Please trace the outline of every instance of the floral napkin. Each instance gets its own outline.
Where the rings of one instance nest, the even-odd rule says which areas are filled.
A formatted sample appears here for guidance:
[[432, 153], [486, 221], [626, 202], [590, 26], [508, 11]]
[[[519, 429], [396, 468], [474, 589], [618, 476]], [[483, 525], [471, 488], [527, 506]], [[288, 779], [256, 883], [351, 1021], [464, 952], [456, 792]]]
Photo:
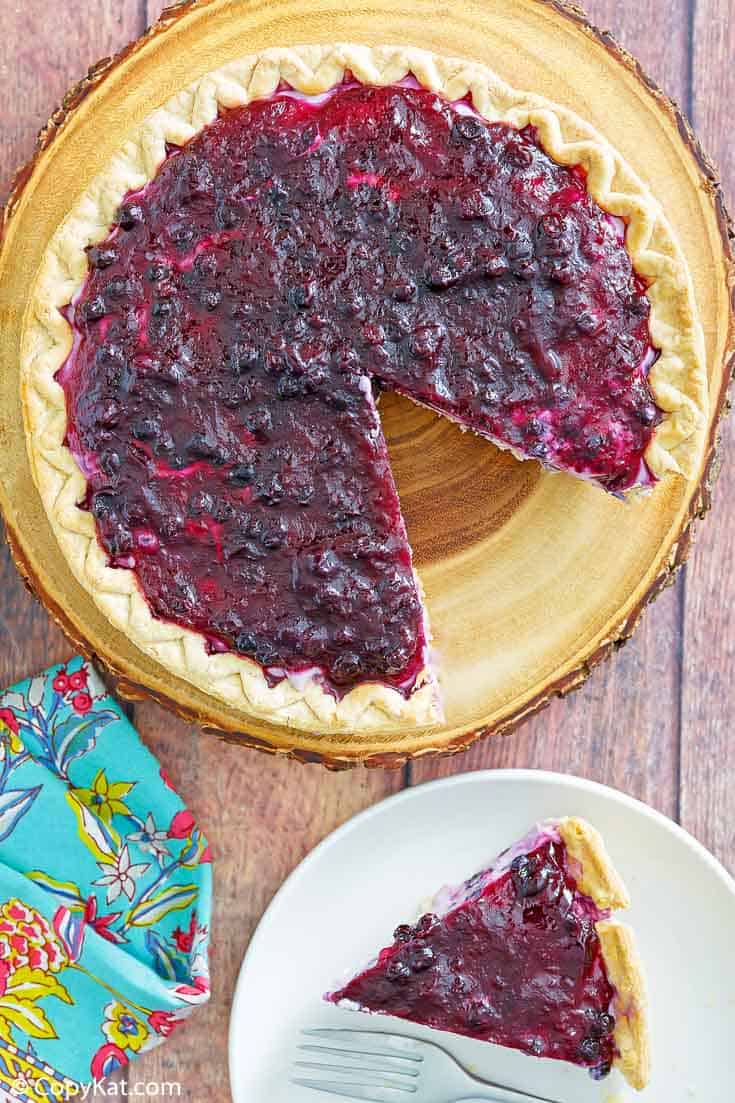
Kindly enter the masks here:
[[82, 1085], [99, 1080], [161, 1042], [209, 993], [208, 950], [211, 897], [211, 868], [208, 844], [166, 776], [90, 666], [78, 658], [0, 694], [0, 1099], [36, 1103], [82, 1096]]

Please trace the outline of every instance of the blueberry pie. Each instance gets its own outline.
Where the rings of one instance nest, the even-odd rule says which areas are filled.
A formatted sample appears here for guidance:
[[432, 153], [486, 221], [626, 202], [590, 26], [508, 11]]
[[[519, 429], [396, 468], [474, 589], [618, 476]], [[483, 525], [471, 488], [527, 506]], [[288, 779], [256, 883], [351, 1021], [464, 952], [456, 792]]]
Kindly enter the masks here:
[[392, 942], [365, 971], [327, 997], [329, 1001], [364, 1011], [394, 1016], [437, 1029], [517, 1049], [531, 1055], [565, 1061], [586, 1068], [595, 1079], [602, 1079], [616, 1066], [635, 1089], [645, 1088], [650, 1073], [645, 988], [631, 930], [610, 917], [614, 911], [630, 905], [626, 889], [612, 865], [597, 831], [580, 819], [570, 818], [540, 825], [487, 868], [456, 888], [443, 888], [418, 923], [398, 926]]
[[167, 669], [244, 712], [306, 730], [361, 731], [438, 723], [441, 707], [429, 660], [430, 631], [377, 411], [380, 392], [391, 388], [522, 458], [582, 477], [619, 496], [651, 486], [667, 473], [692, 474], [701, 451], [707, 403], [702, 338], [686, 263], [657, 200], [598, 132], [562, 107], [508, 87], [483, 66], [407, 48], [347, 46], [269, 50], [208, 74], [120, 138], [120, 152], [75, 204], [51, 241], [32, 292], [24, 342], [23, 395], [31, 466], [58, 541], [76, 576], [114, 625]]

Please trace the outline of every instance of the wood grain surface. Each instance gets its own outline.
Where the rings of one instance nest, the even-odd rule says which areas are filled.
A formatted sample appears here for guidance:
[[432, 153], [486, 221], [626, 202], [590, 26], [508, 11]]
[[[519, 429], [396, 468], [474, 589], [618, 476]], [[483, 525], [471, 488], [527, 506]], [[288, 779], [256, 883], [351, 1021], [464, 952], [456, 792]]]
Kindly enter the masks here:
[[[403, 786], [470, 769], [517, 766], [557, 769], [599, 780], [637, 796], [683, 822], [735, 872], [735, 819], [731, 814], [735, 774], [735, 742], [729, 735], [735, 712], [735, 622], [730, 599], [735, 561], [735, 508], [727, 466], [716, 490], [714, 513], [702, 527], [689, 566], [646, 615], [634, 639], [590, 679], [583, 691], [556, 703], [505, 740], [487, 741], [455, 759], [419, 764], [394, 773], [357, 771], [338, 775], [222, 745], [149, 704], [135, 706], [135, 722], [150, 747], [158, 754], [210, 837], [215, 857], [216, 903], [214, 922], [213, 999], [181, 1032], [135, 1066], [136, 1079], [180, 1082], [181, 1098], [191, 1103], [226, 1103], [230, 1098], [227, 1076], [227, 1027], [229, 1004], [239, 962], [258, 919], [285, 876], [322, 837], [359, 810]], [[4, 0], [0, 44], [0, 190], [4, 195], [14, 169], [31, 154], [35, 134], [70, 85], [94, 60], [119, 48], [158, 16], [157, 0], [59, 0], [52, 13], [46, 0]], [[611, 29], [660, 84], [687, 110], [704, 145], [720, 166], [729, 199], [735, 190], [735, 164], [730, 107], [735, 97], [735, 5], [729, 0], [588, 0], [587, 9], [597, 24]], [[69, 647], [22, 586], [6, 552], [0, 558], [0, 684], [6, 684], [69, 655]], [[723, 459], [728, 464], [732, 426], [725, 425]]]

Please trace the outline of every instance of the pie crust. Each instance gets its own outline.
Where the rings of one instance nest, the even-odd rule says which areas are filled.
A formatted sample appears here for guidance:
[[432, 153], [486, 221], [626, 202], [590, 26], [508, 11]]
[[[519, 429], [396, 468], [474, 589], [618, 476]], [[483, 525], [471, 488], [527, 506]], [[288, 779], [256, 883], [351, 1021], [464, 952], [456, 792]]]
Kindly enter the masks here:
[[362, 683], [337, 701], [311, 676], [270, 686], [257, 662], [232, 654], [208, 654], [200, 634], [153, 618], [132, 572], [109, 567], [90, 513], [78, 507], [87, 483], [65, 443], [67, 420], [63, 389], [53, 378], [71, 351], [73, 333], [59, 311], [80, 291], [88, 272], [85, 248], [106, 238], [124, 194], [153, 180], [166, 155], [166, 143], [183, 144], [216, 118], [218, 109], [239, 106], [271, 95], [282, 81], [306, 95], [328, 91], [343, 79], [346, 69], [362, 84], [393, 84], [411, 73], [421, 85], [452, 101], [471, 94], [475, 109], [486, 119], [519, 127], [535, 125], [543, 149], [560, 164], [583, 164], [588, 173], [588, 191], [603, 209], [628, 221], [627, 246], [637, 272], [650, 281], [650, 334], [661, 355], [649, 374], [654, 397], [665, 415], [648, 448], [645, 459], [655, 476], [695, 474], [703, 448], [708, 406], [703, 335], [696, 314], [690, 273], [663, 211], [646, 186], [598, 132], [573, 113], [537, 95], [515, 91], [484, 66], [467, 60], [446, 58], [415, 48], [341, 44], [268, 50], [226, 65], [179, 92], [140, 125], [121, 135], [120, 151], [79, 199], [51, 239], [30, 294], [24, 322], [21, 383], [27, 442], [33, 474], [56, 538], [77, 579], [107, 616], [134, 644], [173, 673], [242, 712], [308, 731], [380, 731], [400, 724], [431, 725], [441, 720], [434, 684], [427, 665], [409, 698], [381, 683]]
[[[614, 1037], [619, 1054], [614, 1063], [633, 1088], [640, 1090], [647, 1085], [650, 1073], [650, 1052], [647, 1019], [647, 998], [644, 978], [632, 929], [611, 918], [599, 921], [596, 926], [609, 979], [616, 992], [614, 1007], [616, 1023]], [[561, 820], [557, 828], [566, 847], [580, 891], [591, 898], [600, 911], [611, 912], [630, 906], [630, 897], [607, 852], [600, 833], [584, 820], [572, 817]]]

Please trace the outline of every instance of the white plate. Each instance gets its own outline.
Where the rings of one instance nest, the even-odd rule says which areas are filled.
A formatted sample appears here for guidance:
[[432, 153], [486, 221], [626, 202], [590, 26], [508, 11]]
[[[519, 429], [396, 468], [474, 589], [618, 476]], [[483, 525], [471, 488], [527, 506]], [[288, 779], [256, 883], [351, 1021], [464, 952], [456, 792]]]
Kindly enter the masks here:
[[434, 1032], [396, 1020], [346, 1011], [322, 1004], [321, 996], [366, 963], [377, 950], [390, 942], [396, 924], [415, 917], [418, 905], [444, 884], [458, 882], [480, 869], [538, 820], [572, 814], [586, 818], [603, 833], [614, 861], [628, 885], [635, 904], [627, 914], [636, 931], [650, 989], [654, 1069], [650, 1087], [639, 1095], [625, 1088], [617, 1072], [598, 1085], [582, 1070], [444, 1033], [440, 1043], [480, 1075], [568, 1103], [611, 1103], [634, 1098], [659, 1103], [733, 1103], [732, 1053], [735, 1036], [735, 883], [713, 857], [677, 825], [632, 798], [585, 780], [543, 772], [509, 770], [467, 774], [407, 790], [358, 815], [319, 845], [287, 880], [265, 914], [246, 954], [235, 995], [230, 1026], [230, 1074], [234, 1103], [328, 1103], [333, 1097], [288, 1083], [299, 1029], [317, 1025], [344, 1025], [396, 1030], [424, 1038]]

